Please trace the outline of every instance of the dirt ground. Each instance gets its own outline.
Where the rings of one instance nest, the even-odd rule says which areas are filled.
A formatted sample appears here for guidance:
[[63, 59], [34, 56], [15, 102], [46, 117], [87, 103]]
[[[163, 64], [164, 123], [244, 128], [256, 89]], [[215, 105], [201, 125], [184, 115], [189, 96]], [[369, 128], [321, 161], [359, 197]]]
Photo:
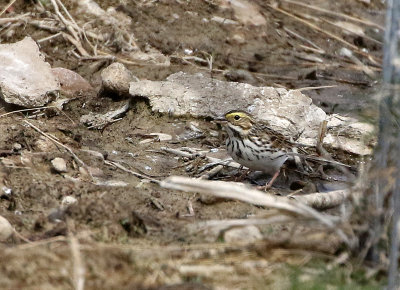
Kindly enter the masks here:
[[[101, 153], [104, 158], [117, 162], [129, 169], [159, 179], [172, 175], [195, 176], [197, 167], [206, 164], [204, 160], [186, 160], [160, 150], [164, 146], [176, 148], [185, 146], [207, 150], [219, 147], [223, 153], [223, 138], [209, 133], [220, 129], [208, 120], [194, 120], [190, 118], [177, 118], [152, 112], [147, 102], [140, 99], [131, 100], [132, 107], [120, 121], [108, 125], [102, 130], [91, 130], [79, 123], [80, 116], [92, 112], [106, 112], [121, 106], [128, 99], [101, 91], [101, 71], [110, 64], [111, 60], [79, 60], [70, 52], [75, 48], [63, 38], [41, 44], [41, 50], [52, 67], [63, 67], [75, 71], [88, 80], [97, 91], [68, 102], [62, 112], [49, 109], [42, 115], [16, 113], [2, 115], [15, 109], [3, 107], [0, 116], [0, 172], [5, 188], [11, 189], [11, 193], [1, 192], [0, 212], [30, 244], [17, 237], [0, 245], [2, 253], [0, 289], [82, 289], [75, 284], [84, 269], [85, 289], [310, 289], [321, 284], [356, 288], [378, 285], [362, 275], [357, 275], [347, 264], [336, 272], [336, 265], [328, 269], [325, 265], [332, 264], [336, 247], [328, 243], [319, 253], [285, 245], [293, 234], [286, 225], [260, 227], [261, 232], [270, 239], [269, 243], [227, 243], [220, 237], [201, 231], [191, 231], [191, 226], [200, 221], [216, 219], [236, 219], [265, 214], [268, 210], [237, 201], [226, 201], [209, 204], [200, 203], [197, 195], [164, 189], [105, 163], [93, 151]], [[252, 1], [266, 20], [266, 25], [256, 26], [243, 24], [231, 25], [208, 20], [215, 16], [231, 19], [237, 17], [232, 9], [222, 9], [219, 1], [98, 1], [103, 10], [111, 6], [132, 19], [132, 25], [127, 28], [135, 37], [137, 45], [143, 50], [153, 47], [172, 59], [170, 66], [144, 65], [126, 65], [138, 79], [162, 80], [178, 71], [210, 73], [206, 63], [182, 61], [186, 50], [192, 50], [195, 56], [213, 59], [213, 78], [243, 82], [259, 86], [280, 86], [291, 88], [335, 86], [331, 88], [306, 90], [305, 94], [328, 113], [338, 112], [375, 122], [377, 115], [373, 96], [379, 88], [382, 31], [370, 25], [357, 24], [366, 33], [359, 37], [327, 23], [343, 19], [284, 1], [275, 7], [271, 1]], [[315, 1], [301, 2], [384, 25], [384, 7], [381, 1]], [[69, 153], [56, 146], [26, 124], [25, 119], [73, 149], [82, 161], [96, 172], [102, 181], [125, 182], [126, 186], [101, 185], [82, 181], [84, 174]], [[303, 19], [308, 14], [310, 21], [320, 17], [319, 29], [332, 32], [360, 50], [353, 54], [375, 72], [375, 78], [369, 77], [359, 66], [338, 52], [348, 45], [278, 11], [276, 7], [284, 9]], [[14, 34], [1, 34], [1, 43], [15, 42], [28, 35], [37, 40], [50, 35], [46, 31], [27, 25], [15, 28]], [[304, 45], [311, 46], [286, 31], [290, 30], [302, 36], [325, 51], [318, 61], [307, 59], [310, 54]], [[34, 1], [17, 1], [5, 17], [36, 11]], [[156, 132], [170, 134], [175, 142], [142, 142], [147, 134]], [[52, 171], [50, 161], [56, 157], [67, 159], [68, 173], [60, 174]], [[198, 138], [179, 139], [193, 123], [205, 133]], [[65, 1], [66, 6], [74, 17], [83, 22], [96, 20], [75, 12], [75, 2]], [[60, 207], [64, 196], [74, 196], [79, 202], [67, 208]], [[108, 46], [113, 55], [124, 56], [117, 43]], [[229, 175], [238, 173], [232, 170], [219, 178], [229, 179]], [[5, 7], [8, 1], [0, 1], [0, 8]], [[47, 1], [41, 1], [47, 7], [51, 7]], [[195, 215], [189, 215], [191, 206]], [[315, 264], [316, 259], [324, 265]]]

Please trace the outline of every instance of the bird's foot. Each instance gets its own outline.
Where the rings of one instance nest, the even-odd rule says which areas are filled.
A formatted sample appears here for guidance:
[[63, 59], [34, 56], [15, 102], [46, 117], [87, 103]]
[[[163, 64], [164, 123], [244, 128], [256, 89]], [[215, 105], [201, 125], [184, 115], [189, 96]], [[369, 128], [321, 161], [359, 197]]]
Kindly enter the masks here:
[[273, 176], [269, 182], [264, 186], [257, 186], [258, 191], [259, 190], [268, 191], [270, 189], [277, 178], [279, 176], [280, 170], [278, 170]]

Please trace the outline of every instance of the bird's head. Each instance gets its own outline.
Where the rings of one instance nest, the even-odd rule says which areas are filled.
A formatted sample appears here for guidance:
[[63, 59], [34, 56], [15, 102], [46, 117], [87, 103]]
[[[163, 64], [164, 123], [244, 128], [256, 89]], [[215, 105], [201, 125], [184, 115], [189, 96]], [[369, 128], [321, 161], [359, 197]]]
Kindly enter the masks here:
[[247, 135], [249, 131], [252, 127], [254, 123], [254, 121], [250, 114], [247, 113], [243, 111], [237, 110], [233, 110], [225, 114], [225, 126], [229, 134], [229, 130], [233, 131], [230, 133], [238, 133], [241, 135]]

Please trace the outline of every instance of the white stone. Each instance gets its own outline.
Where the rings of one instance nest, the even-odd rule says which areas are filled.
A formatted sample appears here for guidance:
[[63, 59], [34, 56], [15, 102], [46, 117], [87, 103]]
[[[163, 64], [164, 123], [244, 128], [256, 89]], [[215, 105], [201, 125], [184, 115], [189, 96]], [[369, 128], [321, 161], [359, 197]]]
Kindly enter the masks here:
[[52, 73], [50, 65], [44, 61], [44, 56], [40, 53], [37, 45], [29, 36], [20, 41], [12, 44], [4, 44], [0, 45], [0, 96], [5, 102], [18, 105], [25, 107], [32, 107], [43, 106], [51, 100], [51, 95], [55, 95], [60, 88], [56, 78]]
[[231, 25], [235, 25], [239, 24], [238, 22], [231, 19], [219, 17], [220, 16], [213, 16], [211, 19], [212, 21], [217, 22], [222, 24]]
[[67, 196], [63, 197], [63, 198], [61, 202], [61, 206], [64, 208], [69, 206], [70, 205], [74, 204], [78, 202], [76, 198], [72, 196]]
[[224, 233], [224, 240], [227, 242], [250, 242], [248, 243], [254, 242], [263, 238], [262, 234], [256, 226], [251, 225], [249, 226], [235, 228], [228, 230]]
[[149, 143], [155, 141], [159, 142], [168, 141], [172, 140], [172, 136], [168, 134], [162, 133], [149, 133], [148, 136], [151, 139], [145, 139], [139, 142], [139, 144], [144, 144]]
[[235, 17], [237, 19], [242, 23], [246, 25], [250, 25], [259, 26], [268, 24], [265, 18], [260, 12], [260, 7], [256, 4], [246, 0], [221, 0], [219, 5], [223, 8], [228, 9], [232, 9]]
[[62, 158], [56, 157], [58, 158], [55, 158], [51, 161], [52, 167], [56, 172], [63, 173], [67, 172], [67, 166], [66, 161]]

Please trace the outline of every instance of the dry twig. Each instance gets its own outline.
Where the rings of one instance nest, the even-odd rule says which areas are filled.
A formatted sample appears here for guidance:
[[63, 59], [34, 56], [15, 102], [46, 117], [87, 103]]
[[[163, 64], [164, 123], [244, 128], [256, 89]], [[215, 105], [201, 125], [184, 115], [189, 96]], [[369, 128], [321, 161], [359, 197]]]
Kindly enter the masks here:
[[73, 262], [73, 273], [75, 290], [82, 290], [84, 289], [85, 277], [85, 268], [83, 265], [83, 263], [79, 247], [79, 243], [76, 237], [71, 234], [70, 233], [69, 241]]
[[51, 40], [63, 35], [63, 33], [61, 32], [59, 32], [53, 35], [51, 35], [47, 37], [45, 37], [36, 41], [36, 42], [40, 44], [41, 43]]
[[[50, 0], [57, 16], [64, 25], [67, 30], [70, 34], [64, 33], [63, 34], [64, 38], [71, 42], [78, 50], [81, 55], [84, 56], [89, 56], [89, 55], [83, 47], [81, 43], [79, 35], [81, 35], [79, 34], [85, 35], [83, 29], [79, 27], [68, 11], [65, 7], [60, 0]], [[59, 3], [63, 10], [71, 20], [71, 21], [66, 19], [62, 14], [59, 9]], [[90, 45], [89, 46], [93, 48], [89, 41], [86, 42]]]
[[310, 9], [321, 12], [331, 15], [339, 17], [370, 26], [378, 28], [384, 31], [384, 27], [370, 21], [357, 18], [341, 13], [329, 10], [324, 9], [319, 7], [303, 3], [303, 2], [296, 1], [290, 0], [282, 0], [285, 2], [301, 6], [305, 8]]
[[292, 217], [285, 215], [278, 215], [265, 218], [260, 218], [238, 219], [216, 220], [210, 220], [197, 223], [198, 231], [202, 231], [214, 227], [218, 227], [220, 231], [223, 231], [233, 227], [245, 226], [254, 225], [266, 225], [292, 222], [298, 220]]
[[174, 154], [179, 156], [187, 158], [192, 159], [202, 156], [201, 154], [197, 153], [190, 153], [177, 149], [169, 148], [165, 147], [161, 147], [160, 149], [168, 153]]
[[364, 64], [347, 49], [346, 48], [342, 48], [340, 51], [340, 54], [348, 58], [357, 65], [360, 66], [361, 70], [372, 79], [376, 79], [375, 74], [369, 67]]
[[3, 13], [4, 15], [4, 12], [12, 6], [16, 1], [17, 0], [12, 0], [9, 2], [10, 3], [6, 5], [0, 13], [0, 17]]
[[339, 190], [321, 193], [313, 193], [304, 195], [292, 196], [290, 198], [294, 199], [311, 207], [320, 210], [335, 207], [344, 203], [349, 197], [351, 193], [351, 189], [346, 189], [344, 190]]
[[84, 162], [74, 153], [72, 149], [65, 145], [60, 142], [53, 137], [46, 133], [41, 130], [37, 127], [26, 120], [24, 120], [25, 123], [41, 134], [50, 140], [63, 148], [69, 152], [75, 160], [76, 161], [82, 166], [86, 168], [86, 166]]
[[[191, 153], [178, 149], [169, 148], [165, 147], [161, 147], [160, 149], [168, 153], [174, 154], [178, 156], [185, 157], [191, 159], [204, 156], [207, 160], [211, 162], [212, 163], [207, 164], [199, 169], [199, 173], [207, 169], [212, 166], [223, 165], [223, 166], [227, 166], [235, 168], [240, 168], [241, 166], [240, 164], [234, 161], [230, 158], [224, 160], [206, 155], [203, 155], [207, 152], [198, 152], [195, 150]], [[187, 149], [191, 149], [189, 148], [184, 148]]]
[[118, 168], [139, 178], [142, 179], [146, 179], [154, 183], [160, 184], [160, 181], [150, 177], [143, 174], [138, 173], [133, 171], [126, 168], [120, 164], [116, 162], [107, 160], [104, 161], [105, 164], [113, 166]]
[[295, 32], [294, 32], [286, 27], [282, 28], [288, 33], [294, 36], [307, 43], [314, 47], [314, 48], [318, 53], [323, 54], [326, 52], [321, 48], [315, 44], [315, 43], [308, 39]]
[[5, 113], [1, 115], [0, 114], [0, 118], [5, 117], [12, 114], [23, 112], [35, 111], [44, 109], [53, 108], [57, 108], [57, 106], [45, 106], [41, 107], [32, 108], [17, 110]]
[[62, 36], [72, 44], [76, 47], [80, 54], [84, 56], [89, 56], [89, 55], [83, 47], [80, 41], [75, 39], [75, 38], [70, 35], [66, 33], [62, 33]]
[[0, 19], [0, 25], [3, 25], [15, 22], [27, 22], [30, 18], [31, 13], [24, 13], [26, 14], [19, 15], [15, 17], [1, 18]]
[[319, 89], [334, 88], [339, 86], [336, 85], [329, 85], [325, 86], [311, 87], [305, 87], [293, 90], [296, 91], [300, 91], [300, 92], [308, 90], [315, 90]]
[[269, 7], [274, 10], [286, 15], [310, 27], [315, 30], [320, 32], [344, 44], [349, 47], [355, 52], [366, 57], [370, 60], [371, 60], [375, 63], [379, 63], [379, 60], [369, 54], [366, 53], [362, 51], [356, 46], [346, 41], [342, 38], [332, 33], [321, 28], [314, 24], [295, 15], [289, 12], [278, 7], [276, 7], [272, 5], [266, 5]]
[[350, 242], [348, 238], [337, 226], [335, 222], [337, 220], [334, 216], [324, 215], [303, 203], [285, 198], [265, 194], [257, 190], [249, 189], [243, 187], [237, 184], [220, 181], [209, 181], [178, 176], [172, 176], [160, 182], [160, 185], [165, 188], [191, 192], [196, 192], [206, 194], [211, 194], [223, 198], [234, 199], [257, 205], [274, 208], [288, 212], [308, 218], [312, 218], [327, 226], [329, 228], [334, 230], [346, 244], [350, 245]]
[[[37, 28], [41, 29], [46, 30], [52, 33], [58, 33], [62, 31], [63, 30], [59, 27], [53, 26], [49, 23], [51, 21], [44, 21], [33, 20], [29, 21], [29, 24], [32, 25]], [[56, 22], [58, 23], [60, 21], [55, 20], [51, 22]]]
[[218, 165], [206, 173], [200, 176], [200, 179], [211, 179], [221, 171], [224, 167], [224, 166], [220, 164]]
[[380, 45], [382, 45], [384, 44], [380, 41], [370, 37], [367, 35], [363, 33], [359, 33], [353, 30], [347, 28], [342, 25], [340, 25], [334, 22], [330, 21], [326, 19], [320, 18], [320, 20], [329, 24], [336, 27], [337, 28], [347, 31], [349, 33], [354, 34], [370, 41]]

